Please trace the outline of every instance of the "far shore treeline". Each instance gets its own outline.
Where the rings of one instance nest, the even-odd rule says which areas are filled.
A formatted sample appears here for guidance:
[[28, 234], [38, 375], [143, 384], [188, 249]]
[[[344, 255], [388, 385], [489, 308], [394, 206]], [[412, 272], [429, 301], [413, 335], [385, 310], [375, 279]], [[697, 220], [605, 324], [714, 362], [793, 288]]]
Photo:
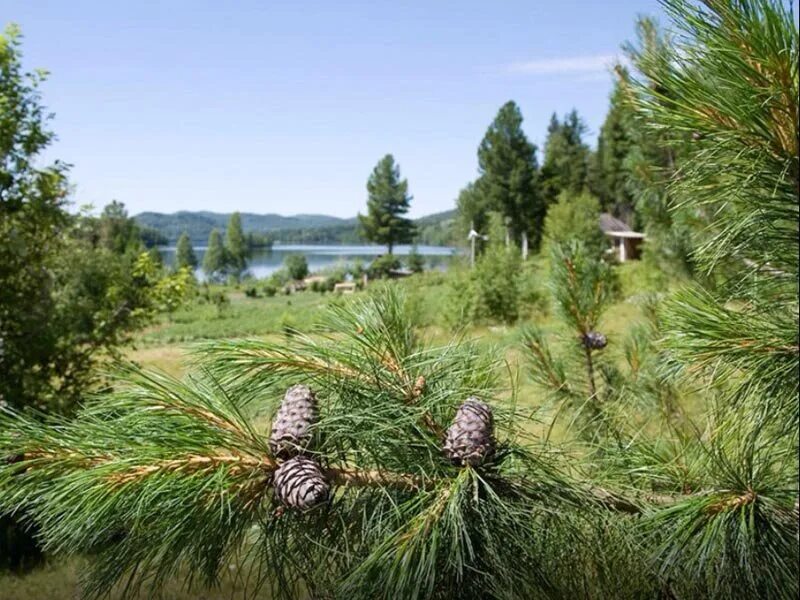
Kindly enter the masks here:
[[[361, 244], [366, 242], [356, 217], [346, 219], [327, 215], [300, 215], [286, 216], [271, 214], [240, 213], [244, 234], [265, 235], [271, 240], [287, 243], [332, 244]], [[182, 211], [170, 214], [146, 212], [133, 216], [142, 229], [157, 235], [160, 245], [175, 245], [182, 233], [186, 232], [193, 245], [201, 246], [206, 244], [213, 229], [224, 230], [232, 214], [201, 211]], [[415, 240], [419, 245], [451, 245], [457, 242], [455, 229], [456, 213], [454, 209], [433, 214], [414, 220], [417, 234]]]

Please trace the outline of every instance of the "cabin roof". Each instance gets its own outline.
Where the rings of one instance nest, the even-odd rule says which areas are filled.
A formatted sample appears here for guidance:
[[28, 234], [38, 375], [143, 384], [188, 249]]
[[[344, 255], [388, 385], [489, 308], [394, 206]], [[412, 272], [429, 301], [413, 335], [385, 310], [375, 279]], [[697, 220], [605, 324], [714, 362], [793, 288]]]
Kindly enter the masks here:
[[608, 213], [601, 213], [599, 219], [601, 230], [607, 235], [611, 237], [626, 238], [633, 238], [640, 239], [645, 237], [645, 234], [633, 231], [626, 223], [619, 219]]

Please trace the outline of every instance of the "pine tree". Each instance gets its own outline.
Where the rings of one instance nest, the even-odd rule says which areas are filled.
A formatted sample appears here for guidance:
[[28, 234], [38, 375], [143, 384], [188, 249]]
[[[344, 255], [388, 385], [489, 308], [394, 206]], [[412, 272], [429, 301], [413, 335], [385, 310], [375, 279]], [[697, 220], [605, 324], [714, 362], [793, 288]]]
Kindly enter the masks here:
[[[623, 101], [635, 114], [628, 122], [632, 141], [624, 166], [629, 175], [627, 183], [635, 202], [636, 220], [647, 234], [648, 242], [644, 248], [644, 257], [654, 271], [670, 273], [677, 276], [699, 275], [692, 254], [698, 235], [707, 224], [705, 211], [692, 204], [678, 204], [674, 200], [670, 181], [675, 178], [684, 163], [692, 132], [664, 128], [656, 130], [648, 123], [649, 117], [636, 109], [634, 83], [628, 70], [618, 68], [616, 72], [618, 79], [618, 88], [623, 94]], [[635, 70], [652, 89], [658, 92], [653, 99], [671, 107], [672, 90], [668, 72], [673, 42], [654, 20], [642, 17], [636, 24], [637, 41], [625, 45], [625, 50]]]
[[197, 267], [198, 261], [190, 239], [187, 233], [183, 232], [178, 240], [176, 248], [176, 261], [175, 265], [177, 269], [186, 268], [193, 270]]
[[211, 279], [218, 279], [225, 274], [227, 262], [225, 250], [219, 230], [215, 228], [210, 233], [207, 247], [203, 259], [202, 267], [206, 276]]
[[412, 198], [408, 193], [408, 181], [400, 178], [400, 171], [391, 154], [387, 154], [377, 164], [367, 182], [368, 197], [367, 208], [367, 215], [358, 215], [360, 225], [364, 237], [369, 241], [387, 246], [387, 254], [392, 254], [395, 245], [409, 243], [413, 240], [415, 233], [414, 222], [403, 216], [408, 212]]
[[[617, 80], [611, 95], [609, 111], [601, 128], [596, 152], [592, 154], [589, 184], [592, 192], [599, 198], [602, 208], [614, 214], [634, 226], [633, 218], [634, 202], [629, 181], [630, 156], [633, 143], [633, 135], [632, 128], [633, 112], [626, 102], [623, 84]], [[619, 77], [627, 78], [627, 71], [622, 67], [618, 67]]]
[[232, 274], [238, 281], [247, 267], [247, 263], [248, 249], [242, 227], [240, 212], [234, 212], [228, 220], [225, 245], [225, 252], [226, 264]]
[[480, 177], [478, 187], [494, 210], [501, 212], [505, 218], [509, 236], [523, 245], [523, 254], [527, 253], [527, 244], [537, 250], [541, 239], [545, 208], [538, 187], [538, 166], [536, 158], [536, 147], [530, 143], [522, 129], [523, 117], [518, 107], [512, 100], [501, 107], [479, 146], [478, 155]]
[[582, 139], [588, 128], [574, 109], [560, 122], [555, 112], [551, 117], [544, 149], [544, 160], [541, 173], [542, 189], [547, 205], [554, 203], [563, 192], [574, 196], [584, 191], [587, 184], [590, 150]]

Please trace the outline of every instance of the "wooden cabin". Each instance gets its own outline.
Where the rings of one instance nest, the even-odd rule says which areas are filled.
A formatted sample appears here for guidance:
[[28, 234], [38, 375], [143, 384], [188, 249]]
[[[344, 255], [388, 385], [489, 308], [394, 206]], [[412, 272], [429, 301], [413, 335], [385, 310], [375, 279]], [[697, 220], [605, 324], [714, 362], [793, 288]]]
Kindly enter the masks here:
[[633, 231], [625, 222], [607, 213], [600, 214], [600, 227], [604, 234], [612, 240], [613, 247], [613, 251], [617, 254], [619, 262], [623, 262], [639, 259], [641, 255], [641, 245], [645, 238], [645, 234]]

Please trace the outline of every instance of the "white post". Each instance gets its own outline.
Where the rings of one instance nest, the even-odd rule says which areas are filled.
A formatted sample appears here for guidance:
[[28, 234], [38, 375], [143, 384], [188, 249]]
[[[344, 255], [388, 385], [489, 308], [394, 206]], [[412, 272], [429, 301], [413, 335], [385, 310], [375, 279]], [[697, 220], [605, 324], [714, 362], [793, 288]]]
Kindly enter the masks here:
[[475, 262], [475, 257], [476, 235], [471, 235], [475, 232], [474, 225], [474, 221], [472, 221], [471, 224], [470, 236], [471, 242], [471, 268], [474, 268]]
[[619, 239], [620, 245], [620, 262], [623, 263], [627, 260], [626, 259], [625, 240], [621, 238]]
[[527, 260], [528, 254], [528, 238], [527, 234], [524, 230], [522, 233], [522, 258], [523, 260]]

